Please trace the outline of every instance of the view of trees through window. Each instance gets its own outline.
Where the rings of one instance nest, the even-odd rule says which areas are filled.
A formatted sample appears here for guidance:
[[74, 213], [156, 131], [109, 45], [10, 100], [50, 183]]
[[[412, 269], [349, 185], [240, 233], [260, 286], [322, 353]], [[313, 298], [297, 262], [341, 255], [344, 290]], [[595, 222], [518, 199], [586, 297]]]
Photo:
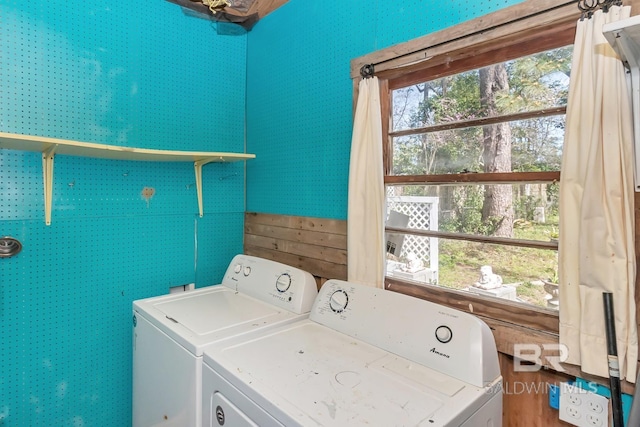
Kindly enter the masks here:
[[[399, 184], [387, 184], [389, 226], [429, 231], [421, 234], [392, 235], [392, 248], [388, 248], [388, 275], [552, 308], [557, 308], [557, 274], [558, 186], [554, 179], [545, 182], [539, 173], [560, 171], [572, 50], [569, 46], [428, 81], [393, 90], [391, 94], [391, 171], [387, 175], [423, 177]], [[490, 266], [493, 273], [501, 277], [502, 287], [497, 277], [481, 273], [481, 266]], [[465, 178], [452, 180], [436, 178], [460, 174]], [[488, 174], [498, 174], [502, 177], [493, 181]]]

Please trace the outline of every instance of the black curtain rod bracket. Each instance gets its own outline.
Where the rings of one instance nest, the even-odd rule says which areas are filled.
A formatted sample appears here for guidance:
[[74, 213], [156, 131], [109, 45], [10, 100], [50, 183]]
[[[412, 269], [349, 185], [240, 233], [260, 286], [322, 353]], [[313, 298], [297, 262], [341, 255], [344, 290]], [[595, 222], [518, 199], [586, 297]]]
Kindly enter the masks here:
[[580, 20], [590, 19], [597, 10], [602, 9], [604, 13], [608, 12], [610, 7], [615, 6], [622, 6], [622, 0], [579, 0], [577, 5], [579, 10], [581, 11], [581, 16]]
[[365, 79], [368, 78], [373, 77], [375, 72], [374, 68], [374, 64], [366, 64], [361, 67], [360, 72], [361, 77]]

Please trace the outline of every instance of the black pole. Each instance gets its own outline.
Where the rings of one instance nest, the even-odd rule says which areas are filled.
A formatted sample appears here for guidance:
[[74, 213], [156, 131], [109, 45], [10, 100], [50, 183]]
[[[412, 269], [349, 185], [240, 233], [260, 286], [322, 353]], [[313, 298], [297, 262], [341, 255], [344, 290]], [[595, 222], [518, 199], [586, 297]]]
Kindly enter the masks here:
[[624, 427], [622, 407], [622, 400], [620, 384], [620, 376], [617, 349], [613, 300], [613, 294], [609, 292], [603, 292], [604, 311], [606, 332], [609, 375], [612, 407], [613, 427]]

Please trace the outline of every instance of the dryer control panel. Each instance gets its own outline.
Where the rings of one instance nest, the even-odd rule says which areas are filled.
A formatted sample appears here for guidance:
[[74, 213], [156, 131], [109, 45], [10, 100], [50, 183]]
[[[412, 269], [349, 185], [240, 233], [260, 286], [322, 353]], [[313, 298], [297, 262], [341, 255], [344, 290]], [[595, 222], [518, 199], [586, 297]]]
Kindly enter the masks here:
[[222, 281], [222, 285], [247, 295], [297, 314], [303, 314], [309, 312], [318, 293], [315, 280], [310, 273], [297, 268], [266, 259], [247, 255], [236, 255], [229, 265]]
[[328, 327], [470, 384], [480, 387], [490, 384], [500, 376], [495, 340], [488, 326], [476, 316], [423, 300], [394, 292], [339, 280], [329, 280], [323, 285], [310, 315], [310, 320]]

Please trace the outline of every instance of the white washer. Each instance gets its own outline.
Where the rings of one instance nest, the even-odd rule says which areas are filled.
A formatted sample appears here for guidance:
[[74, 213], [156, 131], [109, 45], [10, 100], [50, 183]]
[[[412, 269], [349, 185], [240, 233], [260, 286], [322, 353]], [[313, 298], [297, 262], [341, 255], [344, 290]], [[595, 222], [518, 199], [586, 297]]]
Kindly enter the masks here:
[[475, 316], [405, 295], [331, 279], [324, 284], [308, 319], [273, 329], [259, 336], [235, 339], [205, 350], [203, 373], [203, 427], [270, 426], [400, 426], [497, 427], [502, 425], [502, 382], [494, 338], [488, 326]]
[[201, 425], [201, 380], [203, 347], [245, 334], [258, 334], [270, 328], [306, 318], [317, 294], [316, 280], [308, 273], [293, 267], [264, 259], [238, 254], [228, 267], [221, 284], [179, 294], [174, 294], [134, 301], [133, 312], [133, 427], [163, 426], [188, 427]]

